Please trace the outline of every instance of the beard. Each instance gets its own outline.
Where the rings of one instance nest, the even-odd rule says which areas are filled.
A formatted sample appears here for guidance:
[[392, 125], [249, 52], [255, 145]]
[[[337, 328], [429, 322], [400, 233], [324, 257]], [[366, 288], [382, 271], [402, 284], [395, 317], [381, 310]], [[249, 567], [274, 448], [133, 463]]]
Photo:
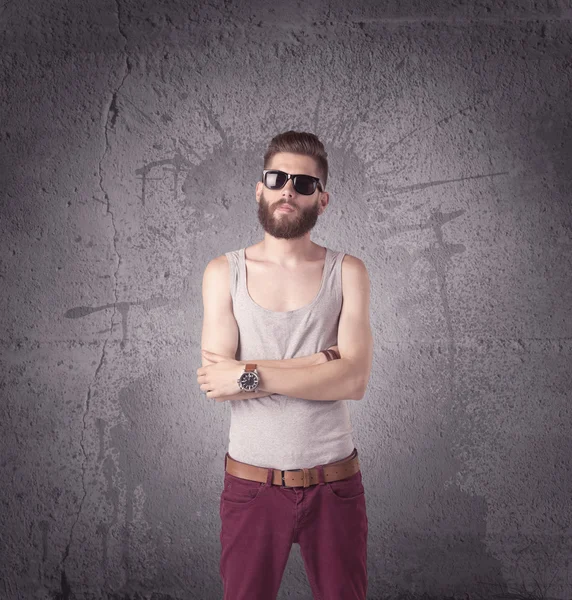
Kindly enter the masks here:
[[285, 239], [295, 239], [300, 238], [313, 229], [317, 221], [319, 212], [319, 204], [318, 200], [312, 205], [304, 209], [293, 203], [295, 209], [291, 212], [277, 212], [277, 209], [284, 204], [288, 203], [283, 200], [277, 202], [270, 207], [264, 196], [262, 191], [258, 205], [258, 219], [265, 232], [276, 238]]

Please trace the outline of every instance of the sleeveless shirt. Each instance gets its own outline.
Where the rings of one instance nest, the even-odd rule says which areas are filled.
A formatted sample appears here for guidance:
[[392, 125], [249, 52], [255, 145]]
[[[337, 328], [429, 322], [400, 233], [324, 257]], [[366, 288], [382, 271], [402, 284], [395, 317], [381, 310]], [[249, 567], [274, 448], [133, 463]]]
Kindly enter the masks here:
[[[235, 460], [257, 466], [286, 470], [306, 468], [339, 460], [351, 454], [354, 448], [352, 428], [347, 400], [316, 401], [273, 393], [259, 398], [230, 401], [231, 413], [228, 454]], [[337, 344], [337, 332], [343, 299], [341, 270], [344, 253], [327, 248], [320, 289], [313, 301], [299, 309], [282, 312], [271, 311], [257, 304], [249, 295], [246, 282], [245, 248], [225, 253], [230, 269], [230, 288], [234, 314], [239, 330], [237, 361], [279, 360], [310, 355]]]

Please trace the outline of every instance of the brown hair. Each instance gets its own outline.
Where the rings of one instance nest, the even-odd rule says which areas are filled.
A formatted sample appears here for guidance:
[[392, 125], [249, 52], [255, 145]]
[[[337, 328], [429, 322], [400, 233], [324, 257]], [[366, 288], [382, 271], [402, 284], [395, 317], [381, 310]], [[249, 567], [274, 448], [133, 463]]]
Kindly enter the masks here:
[[291, 130], [277, 135], [271, 140], [264, 156], [264, 169], [268, 168], [267, 166], [273, 156], [280, 152], [286, 152], [310, 156], [316, 161], [323, 188], [325, 189], [328, 175], [328, 167], [327, 154], [323, 144], [314, 134], [306, 132], [299, 132]]

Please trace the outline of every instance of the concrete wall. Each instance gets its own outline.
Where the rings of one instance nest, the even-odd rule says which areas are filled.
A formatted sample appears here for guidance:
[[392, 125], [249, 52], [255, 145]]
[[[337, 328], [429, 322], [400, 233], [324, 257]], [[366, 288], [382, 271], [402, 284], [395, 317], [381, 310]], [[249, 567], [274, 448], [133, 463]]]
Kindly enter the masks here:
[[[290, 128], [318, 133], [329, 151], [331, 203], [312, 233], [315, 242], [359, 256], [370, 270], [375, 357], [366, 398], [349, 406], [363, 470], [369, 518], [369, 598], [434, 596], [487, 597], [506, 589], [550, 585], [543, 596], [572, 598], [572, 425], [570, 408], [572, 317], [571, 3], [562, 1], [318, 2], [244, 2], [21, 1], [0, 6], [1, 140], [1, 375], [0, 598], [5, 599], [219, 599], [219, 502], [231, 407], [206, 401], [195, 379], [200, 360], [202, 271], [211, 257], [261, 240], [254, 194], [264, 148], [274, 134]], [[293, 547], [278, 598], [312, 598], [297, 545]]]

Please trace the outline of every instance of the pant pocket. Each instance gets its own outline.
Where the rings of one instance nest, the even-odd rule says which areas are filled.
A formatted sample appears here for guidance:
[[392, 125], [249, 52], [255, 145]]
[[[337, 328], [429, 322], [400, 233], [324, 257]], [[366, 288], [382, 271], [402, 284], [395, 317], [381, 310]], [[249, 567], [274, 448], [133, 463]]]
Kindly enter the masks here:
[[235, 505], [246, 505], [252, 503], [260, 494], [265, 487], [263, 483], [244, 479], [237, 477], [225, 472], [224, 487], [221, 496], [223, 502]]
[[346, 479], [344, 479], [325, 483], [330, 493], [340, 501], [349, 501], [363, 496], [365, 492], [362, 481], [361, 471], [358, 471]]

